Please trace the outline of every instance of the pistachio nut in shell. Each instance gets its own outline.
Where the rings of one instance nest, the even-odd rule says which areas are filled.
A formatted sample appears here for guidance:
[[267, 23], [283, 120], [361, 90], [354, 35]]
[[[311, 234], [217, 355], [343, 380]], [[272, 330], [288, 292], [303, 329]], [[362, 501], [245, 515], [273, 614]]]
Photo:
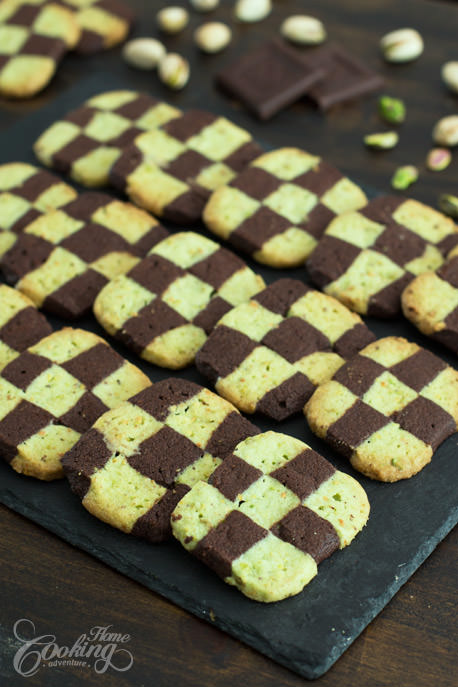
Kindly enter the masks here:
[[458, 93], [458, 61], [449, 61], [444, 64], [441, 69], [441, 73], [442, 79], [446, 86], [454, 93]]
[[389, 62], [397, 63], [408, 62], [418, 58], [422, 53], [424, 48], [423, 39], [419, 32], [411, 28], [403, 28], [391, 32], [382, 37], [380, 42], [380, 46], [385, 59]]
[[239, 21], [248, 23], [260, 21], [269, 15], [272, 9], [272, 0], [237, 0], [234, 12], [236, 17]]
[[157, 13], [156, 17], [158, 26], [164, 33], [173, 34], [179, 33], [181, 31], [185, 28], [189, 21], [189, 13], [185, 8], [178, 6], [166, 6]]
[[184, 87], [189, 80], [190, 70], [189, 63], [180, 55], [176, 53], [168, 53], [160, 62], [158, 66], [158, 72], [160, 80], [171, 89], [178, 90]]
[[433, 139], [437, 144], [448, 147], [452, 147], [458, 145], [458, 115], [449, 115], [439, 120], [434, 127], [433, 132]]
[[441, 171], [447, 168], [451, 161], [452, 157], [449, 149], [445, 148], [434, 148], [429, 151], [426, 160], [426, 165], [429, 170], [434, 171]]
[[326, 38], [326, 31], [322, 22], [314, 17], [306, 15], [292, 15], [285, 19], [281, 25], [280, 30], [282, 36], [293, 43], [301, 45], [316, 45], [322, 43]]
[[207, 22], [196, 29], [194, 36], [194, 40], [196, 44], [203, 52], [210, 53], [217, 53], [224, 49], [230, 42], [232, 38], [232, 33], [230, 28], [225, 24], [221, 22]]
[[153, 38], [137, 38], [129, 41], [125, 44], [122, 51], [122, 55], [125, 61], [130, 65], [138, 69], [147, 70], [151, 70], [155, 68], [166, 53], [164, 45], [159, 41]]
[[219, 4], [220, 0], [190, 0], [191, 5], [196, 11], [203, 12], [209, 12], [217, 8]]

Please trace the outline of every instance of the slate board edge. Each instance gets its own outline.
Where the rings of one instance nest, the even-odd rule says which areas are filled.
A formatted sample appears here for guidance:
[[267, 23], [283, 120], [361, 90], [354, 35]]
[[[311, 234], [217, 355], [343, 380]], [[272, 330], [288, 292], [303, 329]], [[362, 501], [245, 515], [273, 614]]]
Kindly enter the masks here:
[[[366, 606], [365, 613], [352, 620], [351, 630], [343, 637], [337, 636], [330, 651], [324, 656], [315, 650], [307, 652], [302, 648], [298, 657], [299, 648], [277, 640], [275, 647], [253, 627], [250, 633], [244, 623], [237, 623], [233, 618], [225, 621], [217, 616], [214, 624], [229, 634], [291, 670], [308, 679], [314, 679], [323, 675], [390, 600], [398, 590], [416, 570], [458, 521], [457, 508], [453, 505], [434, 532], [429, 533], [411, 560], [402, 567], [395, 582], [387, 587]], [[210, 616], [211, 606], [202, 599], [195, 600], [185, 591], [165, 582], [157, 575], [147, 573], [120, 555], [116, 555], [99, 544], [95, 545], [91, 538], [92, 530], [70, 530], [70, 523], [64, 523], [60, 530], [56, 512], [47, 517], [46, 511], [33, 506], [5, 485], [0, 491], [0, 501], [15, 511], [36, 522], [76, 547], [85, 551], [140, 583], [157, 592], [202, 619], [212, 622]], [[24, 137], [24, 128], [32, 122], [32, 129], [44, 130], [50, 123], [50, 113], [59, 110], [52, 121], [62, 113], [80, 104], [83, 100], [101, 91], [129, 87], [109, 75], [100, 85], [100, 74], [94, 74], [86, 79], [71, 86], [52, 102], [14, 124], [5, 133], [9, 139], [19, 136]], [[121, 537], [126, 536], [91, 518], [95, 532], [101, 532], [102, 540], [107, 528]], [[12, 481], [24, 479], [11, 471]], [[196, 103], [185, 103], [184, 108], [196, 107]], [[26, 157], [32, 162], [33, 154], [30, 149]], [[369, 196], [378, 194], [364, 187]], [[21, 152], [16, 159], [25, 157]], [[285, 426], [281, 431], [290, 432]], [[224, 114], [219, 107], [216, 112]], [[2, 468], [10, 470], [5, 463]], [[85, 516], [90, 517], [82, 508]], [[78, 189], [78, 184], [72, 184]], [[235, 119], [234, 113], [230, 116]]]
[[[458, 507], [452, 508], [447, 519], [425, 542], [415, 558], [403, 567], [397, 579], [358, 620], [359, 631], [336, 642], [333, 651], [327, 655], [326, 659], [312, 668], [313, 660], [302, 660], [287, 654], [288, 643], [282, 651], [275, 651], [261, 636], [254, 632], [241, 634], [241, 628], [216, 616], [213, 621], [210, 616], [211, 608], [201, 601], [196, 605], [192, 598], [173, 585], [168, 585], [156, 575], [149, 575], [133, 564], [85, 536], [85, 532], [73, 531], [66, 526], [67, 522], [55, 520], [44, 511], [21, 499], [19, 495], [8, 489], [0, 492], [0, 502], [21, 515], [28, 518], [77, 548], [93, 556], [99, 560], [198, 617], [207, 621], [287, 668], [310, 680], [317, 679], [327, 672], [330, 668], [388, 603], [401, 587], [422, 564], [458, 522]], [[94, 519], [94, 526], [98, 528], [105, 526]]]

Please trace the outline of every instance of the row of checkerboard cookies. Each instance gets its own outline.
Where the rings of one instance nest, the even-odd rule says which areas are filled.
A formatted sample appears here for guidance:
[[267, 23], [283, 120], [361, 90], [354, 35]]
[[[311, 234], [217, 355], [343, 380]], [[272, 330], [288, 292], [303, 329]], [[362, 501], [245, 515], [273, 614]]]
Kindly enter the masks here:
[[[94, 96], [48, 128], [35, 143], [35, 153], [42, 163], [68, 175], [85, 186], [98, 187], [110, 184], [124, 192], [138, 205], [167, 220], [187, 225], [202, 219], [210, 231], [236, 249], [262, 263], [279, 268], [301, 265], [307, 260], [308, 271], [315, 284], [360, 314], [390, 317], [400, 312], [400, 296], [407, 286], [404, 311], [422, 330], [458, 350], [456, 286], [458, 282], [456, 263], [441, 269], [444, 261], [458, 243], [456, 228], [450, 219], [415, 201], [393, 196], [380, 197], [368, 203], [363, 191], [331, 165], [318, 157], [297, 149], [280, 149], [265, 154], [249, 133], [223, 117], [196, 110], [184, 112], [149, 96], [131, 91], [111, 91]], [[429, 277], [419, 281], [412, 291], [409, 286], [416, 275], [437, 271], [437, 278]]]
[[[368, 521], [369, 505], [365, 491], [354, 478], [334, 468], [327, 460], [296, 438], [272, 431], [262, 433], [228, 401], [201, 386], [181, 379], [166, 379], [155, 384], [94, 333], [68, 327], [52, 333], [49, 324], [26, 296], [8, 286], [0, 286], [0, 453], [16, 472], [47, 480], [65, 476], [89, 513], [121, 530], [157, 543], [173, 534], [183, 546], [248, 597], [260, 601], [277, 601], [297, 593], [317, 574], [317, 565], [333, 552], [348, 545]], [[371, 477], [394, 480], [414, 474], [428, 462], [436, 445], [456, 431], [458, 420], [458, 373], [432, 354], [403, 339], [391, 337], [372, 342], [340, 366], [333, 379], [317, 387], [304, 409], [311, 428], [351, 460], [354, 467]], [[259, 294], [264, 305], [286, 295], [281, 280]]]
[[24, 98], [31, 97], [43, 89], [51, 80], [65, 55], [72, 49], [81, 54], [89, 54], [110, 48], [124, 40], [128, 33], [133, 20], [133, 14], [127, 3], [116, 0], [3, 0], [0, 4], [0, 95], [5, 97]]
[[[64, 318], [77, 318], [93, 307], [96, 317], [105, 330], [147, 360], [163, 367], [179, 368], [196, 361], [198, 369], [215, 385], [217, 391], [246, 413], [257, 411], [279, 421], [302, 409], [318, 385], [330, 380], [346, 362], [375, 338], [358, 315], [330, 295], [312, 289], [299, 280], [279, 279], [266, 289], [263, 280], [238, 257], [202, 235], [189, 231], [171, 235], [147, 212], [97, 191], [79, 194], [51, 173], [18, 162], [0, 168], [0, 251], [3, 255], [0, 265], [7, 279], [41, 308]], [[424, 273], [409, 285], [405, 297], [424, 287], [429, 300], [436, 297], [427, 283], [431, 279], [444, 284], [449, 293], [458, 293], [452, 281], [445, 281], [446, 272], [456, 269], [457, 258], [453, 258], [436, 273]], [[397, 399], [389, 414], [400, 411], [411, 398], [391, 374], [389, 387]], [[437, 291], [448, 308], [454, 299]], [[454, 239], [453, 224], [448, 238]], [[444, 327], [443, 335], [452, 329]]]

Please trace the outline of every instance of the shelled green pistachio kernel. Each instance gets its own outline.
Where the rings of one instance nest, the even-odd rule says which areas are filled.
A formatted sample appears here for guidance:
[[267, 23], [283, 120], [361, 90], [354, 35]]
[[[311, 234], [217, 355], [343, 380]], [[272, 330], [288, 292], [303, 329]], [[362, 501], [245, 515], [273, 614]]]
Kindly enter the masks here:
[[419, 174], [418, 170], [415, 166], [411, 165], [406, 165], [398, 168], [395, 172], [391, 180], [392, 187], [398, 190], [403, 190], [408, 188], [412, 184], [418, 180]]
[[385, 95], [379, 98], [378, 105], [379, 114], [385, 121], [391, 124], [399, 124], [405, 121], [406, 109], [403, 101], [399, 99]]
[[445, 148], [434, 148], [429, 151], [426, 160], [426, 165], [429, 170], [434, 171], [441, 171], [448, 167], [450, 163], [452, 158], [451, 154], [449, 150]]
[[194, 40], [197, 46], [205, 53], [213, 54], [221, 51], [230, 43], [232, 36], [231, 29], [225, 24], [221, 22], [207, 22], [198, 27], [194, 34]]
[[438, 206], [441, 211], [445, 214], [455, 219], [458, 219], [458, 196], [447, 194], [441, 194], [438, 200]]
[[282, 36], [293, 43], [301, 45], [316, 45], [322, 43], [326, 38], [326, 30], [322, 22], [314, 17], [306, 15], [293, 15], [286, 18], [281, 25], [280, 30]]
[[269, 15], [272, 9], [272, 0], [237, 0], [234, 12], [236, 17], [239, 21], [248, 23], [261, 21]]
[[382, 132], [370, 134], [364, 136], [364, 141], [365, 145], [371, 148], [382, 150], [383, 149], [390, 149], [394, 148], [397, 144], [399, 139], [397, 132], [391, 131], [387, 132]]
[[184, 87], [189, 80], [190, 70], [189, 63], [180, 55], [176, 53], [168, 53], [160, 62], [158, 66], [158, 74], [161, 81], [171, 89], [178, 90]]
[[183, 30], [189, 22], [189, 13], [185, 8], [178, 6], [166, 6], [157, 13], [156, 17], [159, 28], [164, 32], [168, 34], [176, 34]]
[[433, 132], [433, 140], [440, 145], [451, 147], [458, 145], [458, 115], [449, 115], [439, 120], [434, 127]]

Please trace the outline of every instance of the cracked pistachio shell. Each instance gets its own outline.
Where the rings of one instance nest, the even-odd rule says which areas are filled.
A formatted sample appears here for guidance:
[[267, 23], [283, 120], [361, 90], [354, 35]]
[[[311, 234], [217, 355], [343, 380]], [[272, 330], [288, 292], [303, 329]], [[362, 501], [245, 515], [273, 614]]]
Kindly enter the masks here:
[[160, 80], [171, 89], [178, 90], [184, 87], [189, 80], [190, 72], [189, 63], [180, 55], [176, 53], [169, 53], [160, 61], [158, 68], [158, 72]]
[[448, 167], [451, 161], [452, 157], [450, 151], [446, 148], [432, 148], [428, 154], [426, 160], [426, 165], [429, 170], [434, 171], [441, 171]]

